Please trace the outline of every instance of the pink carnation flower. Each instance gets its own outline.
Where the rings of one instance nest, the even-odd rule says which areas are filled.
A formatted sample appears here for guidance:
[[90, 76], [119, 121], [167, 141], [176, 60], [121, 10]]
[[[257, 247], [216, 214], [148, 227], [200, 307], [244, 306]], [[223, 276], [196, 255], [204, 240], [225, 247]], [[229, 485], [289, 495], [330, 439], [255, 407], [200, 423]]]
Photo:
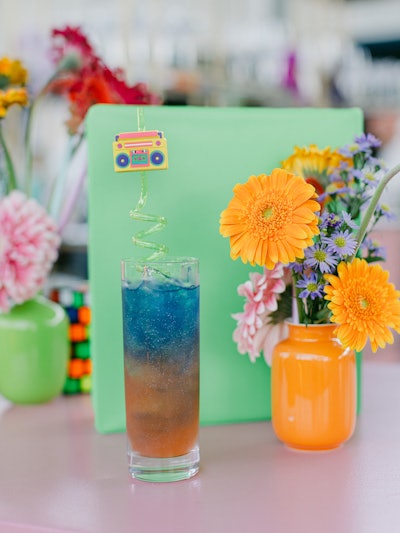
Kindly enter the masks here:
[[284, 324], [273, 325], [269, 323], [268, 318], [271, 312], [277, 311], [279, 295], [284, 292], [286, 287], [285, 278], [285, 269], [282, 264], [278, 264], [271, 270], [264, 268], [263, 273], [250, 273], [250, 280], [239, 286], [237, 291], [240, 296], [244, 296], [246, 300], [244, 307], [244, 312], [231, 315], [237, 322], [237, 326], [233, 334], [233, 339], [237, 344], [239, 353], [243, 354], [248, 353], [250, 360], [254, 363], [263, 350], [266, 363], [271, 364], [272, 350], [276, 343], [286, 336], [286, 328]]
[[44, 208], [33, 199], [28, 199], [21, 191], [12, 191], [9, 195], [0, 200], [0, 312], [7, 312], [15, 304], [21, 303], [34, 297], [43, 286], [54, 262], [57, 258], [60, 239], [55, 222], [49, 217]]

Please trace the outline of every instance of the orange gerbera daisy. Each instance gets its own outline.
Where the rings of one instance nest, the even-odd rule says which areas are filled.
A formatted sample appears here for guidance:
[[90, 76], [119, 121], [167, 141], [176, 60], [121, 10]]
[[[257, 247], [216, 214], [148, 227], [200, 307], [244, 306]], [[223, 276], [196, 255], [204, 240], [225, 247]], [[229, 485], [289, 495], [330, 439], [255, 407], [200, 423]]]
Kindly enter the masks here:
[[355, 258], [352, 263], [340, 263], [337, 270], [338, 275], [327, 274], [325, 276], [329, 284], [325, 288], [326, 295], [325, 299], [329, 300], [328, 308], [332, 311], [331, 321], [339, 325], [336, 331], [337, 336], [344, 346], [360, 351], [364, 348], [369, 338], [373, 353], [379, 347], [384, 348], [387, 343], [392, 344], [394, 339], [390, 327], [400, 334], [400, 291], [396, 290], [393, 284], [388, 282], [389, 272], [383, 270], [380, 265], [372, 265], [361, 259]]
[[233, 189], [234, 195], [227, 208], [221, 213], [220, 224], [220, 233], [225, 237], [230, 237], [231, 256], [233, 260], [240, 257], [244, 263], [256, 264], [271, 269], [279, 262], [286, 264], [304, 256], [304, 249], [313, 244], [313, 237], [319, 233], [317, 212], [320, 208], [319, 203], [314, 200], [317, 196], [314, 187], [308, 184], [300, 177], [292, 174], [282, 169], [276, 169], [269, 175], [250, 176], [246, 184], [237, 184]]

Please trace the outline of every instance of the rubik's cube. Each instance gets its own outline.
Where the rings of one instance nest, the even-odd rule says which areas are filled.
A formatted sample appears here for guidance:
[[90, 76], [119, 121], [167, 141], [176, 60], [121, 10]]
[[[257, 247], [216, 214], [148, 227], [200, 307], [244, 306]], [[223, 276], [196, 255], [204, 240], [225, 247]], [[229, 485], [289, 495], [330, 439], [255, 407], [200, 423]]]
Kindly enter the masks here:
[[72, 394], [87, 393], [91, 392], [92, 382], [92, 363], [90, 349], [90, 334], [91, 312], [89, 304], [89, 293], [86, 285], [75, 287], [65, 287], [53, 288], [50, 292], [49, 297], [61, 305], [66, 312], [70, 322], [69, 327], [70, 355], [69, 359], [67, 376], [63, 390], [64, 394]]

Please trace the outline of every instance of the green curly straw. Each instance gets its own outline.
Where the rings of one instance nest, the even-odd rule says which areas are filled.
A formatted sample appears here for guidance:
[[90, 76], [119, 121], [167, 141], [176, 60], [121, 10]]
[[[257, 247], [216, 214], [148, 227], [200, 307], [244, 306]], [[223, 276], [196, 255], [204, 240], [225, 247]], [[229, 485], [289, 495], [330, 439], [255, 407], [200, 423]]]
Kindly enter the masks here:
[[[167, 222], [166, 217], [141, 213], [146, 204], [148, 196], [148, 189], [147, 172], [143, 171], [140, 173], [141, 183], [140, 195], [136, 208], [130, 211], [129, 216], [134, 220], [145, 222], [153, 222], [156, 224], [145, 230], [143, 230], [135, 234], [132, 238], [132, 242], [137, 246], [142, 248], [154, 250], [151, 254], [143, 259], [146, 261], [152, 261], [160, 258], [169, 252], [166, 245], [152, 242], [145, 240], [147, 236], [161, 230], [166, 226]], [[138, 131], [145, 131], [144, 113], [143, 108], [139, 107], [137, 110]]]

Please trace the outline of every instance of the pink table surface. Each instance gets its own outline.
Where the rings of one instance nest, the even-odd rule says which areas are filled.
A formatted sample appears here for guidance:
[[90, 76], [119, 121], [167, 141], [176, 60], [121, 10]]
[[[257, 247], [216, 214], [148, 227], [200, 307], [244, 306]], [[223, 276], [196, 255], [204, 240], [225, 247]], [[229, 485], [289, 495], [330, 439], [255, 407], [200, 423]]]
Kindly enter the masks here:
[[367, 363], [363, 372], [363, 406], [354, 437], [339, 450], [322, 453], [289, 452], [275, 437], [270, 422], [208, 427], [203, 427], [200, 434], [201, 468], [200, 474], [191, 480], [167, 484], [157, 484], [132, 481], [128, 474], [125, 458], [125, 434], [100, 435], [95, 432], [90, 396], [63, 397], [45, 405], [25, 406], [0, 405], [0, 533], [21, 533], [89, 532], [98, 533], [158, 532], [175, 533], [248, 533], [256, 532], [287, 533], [399, 533], [400, 526], [400, 363]]

